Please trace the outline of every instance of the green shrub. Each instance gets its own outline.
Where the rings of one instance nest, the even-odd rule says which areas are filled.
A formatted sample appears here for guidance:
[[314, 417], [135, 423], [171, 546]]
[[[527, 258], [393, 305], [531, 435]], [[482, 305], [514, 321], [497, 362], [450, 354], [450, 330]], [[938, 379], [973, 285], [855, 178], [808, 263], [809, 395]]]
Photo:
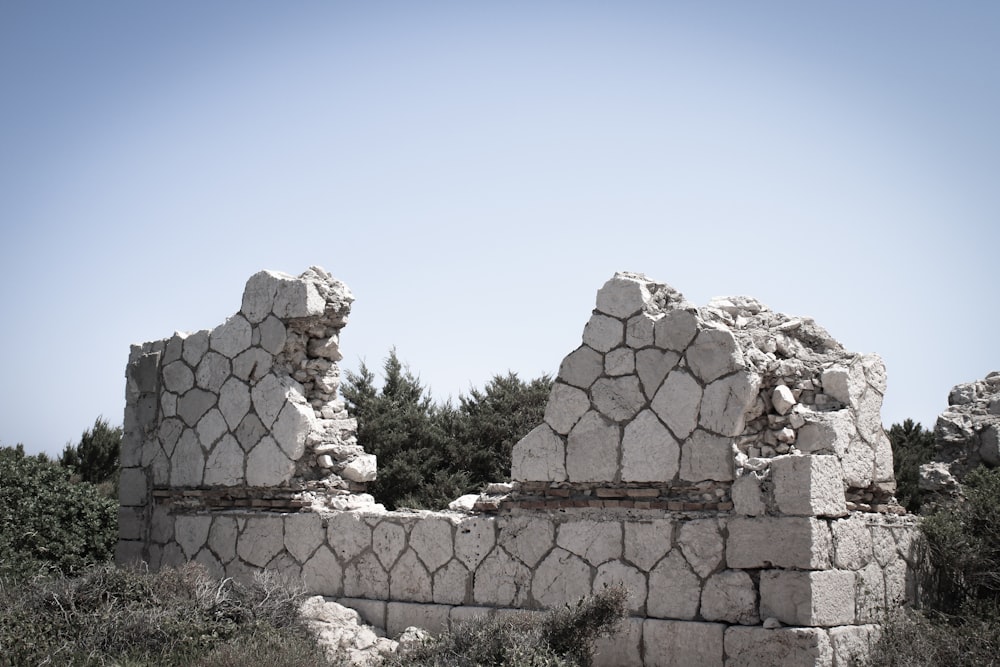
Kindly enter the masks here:
[[117, 538], [117, 500], [104, 497], [92, 484], [72, 481], [71, 471], [42, 457], [25, 455], [22, 448], [0, 448], [0, 577], [25, 577], [46, 572], [75, 573], [92, 564], [103, 562], [111, 558]]
[[161, 665], [271, 664], [292, 667], [310, 667], [326, 664], [321, 651], [299, 622], [297, 609], [303, 597], [302, 589], [273, 576], [262, 575], [245, 587], [229, 579], [213, 580], [199, 564], [189, 564], [177, 569], [165, 569], [155, 575], [136, 569], [119, 569], [109, 565], [92, 567], [75, 578], [64, 577], [40, 578], [0, 587], [0, 665], [56, 664], [85, 666], [114, 664]]
[[613, 631], [625, 615], [626, 592], [621, 587], [614, 587], [580, 600], [576, 605], [544, 613], [519, 612], [478, 618], [460, 626], [454, 632], [445, 634], [390, 660], [386, 665], [402, 667], [506, 667], [512, 665], [520, 667], [585, 667], [591, 664], [594, 643], [596, 639]]
[[103, 417], [97, 417], [93, 427], [82, 432], [80, 442], [75, 445], [67, 444], [59, 460], [60, 464], [73, 470], [82, 481], [98, 484], [116, 480], [118, 474], [120, 449], [123, 432], [122, 427], [111, 427]]
[[936, 451], [935, 438], [932, 431], [924, 430], [921, 424], [907, 418], [902, 424], [893, 424], [887, 433], [892, 447], [894, 466], [894, 474], [897, 485], [896, 495], [898, 502], [911, 512], [919, 512], [921, 504], [921, 494], [919, 488], [919, 470], [920, 466], [931, 461]]

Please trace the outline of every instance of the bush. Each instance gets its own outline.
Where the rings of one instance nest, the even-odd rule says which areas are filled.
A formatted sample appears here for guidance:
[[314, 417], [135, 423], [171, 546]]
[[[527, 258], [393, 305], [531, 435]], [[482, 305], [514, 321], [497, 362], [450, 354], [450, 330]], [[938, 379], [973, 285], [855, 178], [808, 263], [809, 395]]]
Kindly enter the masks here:
[[75, 446], [67, 444], [59, 460], [60, 464], [73, 470], [83, 481], [98, 484], [114, 480], [118, 476], [120, 448], [123, 432], [122, 427], [110, 427], [105, 419], [98, 417], [95, 421], [94, 426], [82, 433], [80, 442]]
[[935, 437], [932, 431], [924, 430], [921, 424], [907, 418], [902, 424], [893, 424], [889, 430], [888, 435], [892, 448], [894, 464], [894, 474], [897, 485], [896, 499], [910, 512], [919, 512], [921, 504], [921, 494], [919, 488], [919, 469], [921, 465], [931, 461], [936, 451]]
[[511, 665], [522, 667], [585, 667], [591, 664], [594, 642], [601, 636], [612, 633], [626, 613], [626, 592], [621, 587], [614, 587], [580, 600], [576, 605], [545, 613], [520, 612], [479, 618], [462, 625], [452, 633], [447, 633], [389, 661], [386, 665], [402, 667], [505, 667]]
[[259, 576], [247, 587], [226, 579], [220, 582], [209, 577], [201, 565], [189, 564], [177, 569], [165, 569], [155, 575], [136, 569], [118, 569], [110, 565], [92, 567], [77, 577], [36, 578], [16, 586], [0, 586], [0, 665], [55, 664], [90, 666], [111, 664], [172, 665], [279, 665], [291, 667], [312, 667], [327, 664], [320, 648], [298, 621], [298, 607], [303, 597], [302, 590], [274, 576]]
[[24, 577], [46, 572], [76, 573], [89, 565], [106, 561], [112, 557], [117, 537], [118, 501], [102, 496], [92, 484], [72, 482], [70, 471], [39, 456], [26, 456], [22, 446], [0, 448], [0, 577]]

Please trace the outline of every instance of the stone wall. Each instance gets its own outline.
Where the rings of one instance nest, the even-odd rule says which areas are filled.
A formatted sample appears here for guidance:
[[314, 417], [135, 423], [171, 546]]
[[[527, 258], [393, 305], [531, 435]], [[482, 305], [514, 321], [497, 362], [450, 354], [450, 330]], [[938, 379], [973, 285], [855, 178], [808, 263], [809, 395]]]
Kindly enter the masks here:
[[465, 512], [387, 512], [363, 492], [374, 462], [355, 445], [352, 423], [336, 398], [336, 333], [345, 322], [351, 293], [319, 268], [299, 278], [265, 271], [250, 279], [240, 313], [215, 330], [136, 346], [128, 366], [128, 405], [123, 453], [120, 561], [144, 559], [154, 568], [196, 559], [217, 574], [242, 578], [264, 567], [302, 578], [310, 591], [338, 599], [393, 635], [411, 624], [438, 631], [476, 615], [559, 607], [610, 584], [623, 584], [629, 591], [630, 616], [617, 635], [601, 644], [598, 665], [848, 665], [864, 651], [886, 609], [916, 598], [921, 547], [915, 522], [893, 503], [892, 457], [879, 415], [886, 374], [877, 356], [848, 353], [813, 321], [780, 316], [748, 297], [719, 300], [697, 309], [670, 287], [635, 274], [617, 274], [598, 292], [597, 307], [584, 330], [583, 344], [563, 361], [542, 424], [515, 446], [511, 486], [498, 485]]

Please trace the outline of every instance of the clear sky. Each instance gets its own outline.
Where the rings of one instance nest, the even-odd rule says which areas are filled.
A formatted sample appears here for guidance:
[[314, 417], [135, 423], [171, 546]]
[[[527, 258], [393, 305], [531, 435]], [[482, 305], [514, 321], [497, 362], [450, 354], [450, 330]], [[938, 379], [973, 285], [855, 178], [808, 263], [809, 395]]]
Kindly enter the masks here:
[[349, 284], [358, 299], [342, 341], [346, 368], [379, 367], [391, 345], [442, 401], [511, 369], [526, 379], [554, 371], [578, 344], [597, 290], [616, 270], [639, 271], [673, 286], [697, 304], [719, 295], [751, 294], [777, 311], [813, 317], [852, 351], [880, 353], [888, 366], [889, 388], [883, 412], [885, 425], [911, 417], [931, 427], [952, 385], [1000, 370], [998, 271], [1000, 243], [1000, 3], [893, 0], [826, 3], [780, 2], [176, 2], [3, 0], [0, 14], [0, 443], [57, 453], [100, 416], [121, 424], [129, 344], [215, 326], [239, 308], [244, 282], [263, 267], [297, 274], [315, 263]]

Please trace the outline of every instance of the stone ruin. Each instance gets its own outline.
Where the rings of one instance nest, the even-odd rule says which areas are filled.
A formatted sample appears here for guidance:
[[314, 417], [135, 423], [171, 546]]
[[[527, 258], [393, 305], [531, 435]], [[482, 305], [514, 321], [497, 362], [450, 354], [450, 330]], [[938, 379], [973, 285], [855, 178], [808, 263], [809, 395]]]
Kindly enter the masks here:
[[879, 418], [886, 373], [879, 357], [848, 352], [812, 320], [777, 314], [750, 297], [719, 298], [699, 309], [672, 288], [638, 274], [618, 273], [601, 288], [581, 344], [561, 364], [542, 423], [514, 446], [511, 484], [494, 484], [470, 503], [453, 503], [453, 512], [387, 511], [364, 490], [375, 474], [375, 460], [356, 444], [354, 423], [337, 397], [340, 332], [353, 299], [344, 285], [315, 266], [297, 278], [276, 272], [259, 272], [248, 281], [240, 312], [215, 329], [134, 346], [127, 367], [127, 404], [122, 456], [119, 562], [143, 560], [153, 569], [195, 559], [217, 575], [244, 578], [265, 567], [302, 580], [309, 591], [355, 609], [370, 624], [394, 636], [411, 625], [437, 632], [479, 615], [557, 608], [615, 583], [629, 590], [629, 616], [615, 635], [599, 643], [597, 665], [850, 665], [865, 654], [887, 610], [918, 599], [922, 547], [916, 522], [895, 503], [891, 450]]

